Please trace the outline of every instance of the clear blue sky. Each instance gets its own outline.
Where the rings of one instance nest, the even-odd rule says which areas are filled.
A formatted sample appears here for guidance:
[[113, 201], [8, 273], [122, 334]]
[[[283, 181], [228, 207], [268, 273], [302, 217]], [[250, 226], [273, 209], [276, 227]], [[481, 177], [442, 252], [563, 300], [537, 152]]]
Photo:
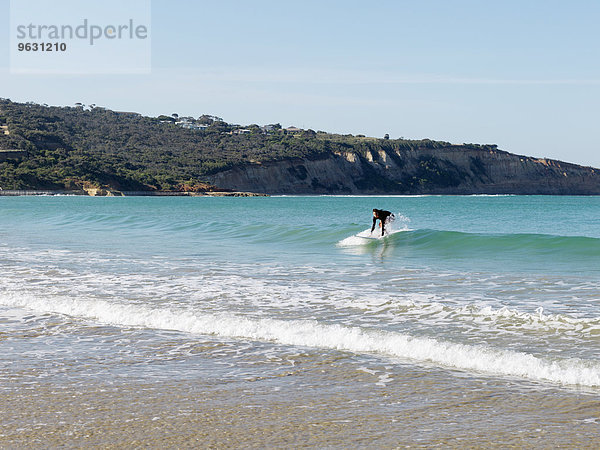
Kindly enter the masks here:
[[453, 142], [497, 143], [504, 150], [600, 167], [600, 0], [532, 1], [366, 1], [191, 1], [152, 1], [152, 72], [147, 75], [10, 75], [8, 68], [8, 0], [0, 0], [0, 97], [65, 106], [80, 102], [152, 115], [178, 113], [182, 115], [215, 114], [232, 123], [274, 123], [335, 132], [397, 137], [438, 139]]

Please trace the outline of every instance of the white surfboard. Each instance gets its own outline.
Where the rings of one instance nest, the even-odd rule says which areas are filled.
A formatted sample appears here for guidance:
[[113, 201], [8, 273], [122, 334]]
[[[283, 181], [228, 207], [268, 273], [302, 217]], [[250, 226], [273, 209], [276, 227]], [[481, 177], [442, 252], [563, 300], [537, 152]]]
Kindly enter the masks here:
[[404, 231], [409, 231], [408, 229], [396, 230], [386, 230], [386, 233], [382, 236], [379, 235], [380, 231], [379, 232], [375, 231], [372, 235], [369, 228], [357, 234], [348, 237], [338, 242], [338, 246], [344, 247], [361, 246], [368, 245], [369, 242], [374, 241], [385, 241], [385, 239], [397, 233]]
[[385, 234], [382, 236], [361, 236], [360, 234], [355, 236], [364, 239], [375, 240], [379, 240], [388, 236], [389, 235]]

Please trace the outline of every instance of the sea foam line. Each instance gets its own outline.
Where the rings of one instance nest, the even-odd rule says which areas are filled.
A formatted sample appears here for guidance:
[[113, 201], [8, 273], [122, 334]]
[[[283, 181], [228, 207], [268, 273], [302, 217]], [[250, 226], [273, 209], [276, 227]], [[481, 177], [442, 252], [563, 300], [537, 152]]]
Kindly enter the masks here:
[[346, 351], [354, 353], [375, 353], [463, 370], [495, 375], [518, 377], [539, 381], [548, 381], [562, 384], [595, 387], [600, 386], [600, 363], [576, 358], [557, 360], [550, 360], [522, 352], [448, 342], [398, 333], [332, 324], [323, 324], [313, 320], [285, 320], [265, 318], [249, 318], [233, 315], [197, 314], [189, 311], [118, 304], [101, 300], [62, 298], [41, 299], [5, 295], [0, 298], [0, 304], [12, 307], [22, 307], [40, 312], [61, 314], [118, 326], [129, 326], [171, 330], [230, 338], [239, 338], [273, 342], [281, 344]]
[[510, 326], [528, 327], [537, 330], [547, 330], [578, 332], [582, 334], [600, 331], [600, 317], [573, 317], [558, 313], [545, 313], [543, 306], [537, 307], [534, 313], [520, 311], [504, 306], [498, 308], [488, 305], [483, 306], [474, 304], [469, 304], [461, 306], [452, 306], [441, 302], [422, 300], [424, 301], [415, 301], [411, 299], [392, 299], [380, 304], [374, 304], [367, 302], [360, 304], [354, 301], [353, 305], [366, 309], [375, 308], [380, 310], [386, 308], [398, 308], [403, 310], [407, 313], [415, 316], [426, 315], [433, 317], [440, 315], [444, 317], [452, 317], [456, 320], [467, 321], [479, 321], [488, 319], [494, 323], [503, 327]]

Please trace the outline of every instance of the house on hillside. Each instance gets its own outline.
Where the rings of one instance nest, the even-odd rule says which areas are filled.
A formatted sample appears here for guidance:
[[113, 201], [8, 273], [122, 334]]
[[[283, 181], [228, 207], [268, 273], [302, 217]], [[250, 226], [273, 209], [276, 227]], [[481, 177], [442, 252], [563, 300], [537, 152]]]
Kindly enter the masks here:
[[296, 126], [291, 126], [287, 128], [284, 130], [288, 133], [294, 134], [296, 133], [300, 133], [304, 131], [303, 129], [295, 127]]
[[200, 124], [188, 119], [183, 119], [176, 122], [174, 123], [177, 125], [183, 128], [194, 130], [198, 130], [202, 131], [207, 129], [208, 125], [204, 124]]

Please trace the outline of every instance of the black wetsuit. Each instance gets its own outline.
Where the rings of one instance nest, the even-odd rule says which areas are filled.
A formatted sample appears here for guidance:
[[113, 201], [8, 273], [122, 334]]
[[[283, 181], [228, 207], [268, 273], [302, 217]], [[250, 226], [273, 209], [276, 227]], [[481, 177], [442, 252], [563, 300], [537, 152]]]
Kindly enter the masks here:
[[374, 230], [376, 225], [376, 220], [380, 220], [381, 227], [382, 231], [382, 236], [384, 235], [386, 222], [393, 220], [394, 216], [390, 211], [375, 209], [373, 209], [373, 224], [371, 230], [371, 234]]

